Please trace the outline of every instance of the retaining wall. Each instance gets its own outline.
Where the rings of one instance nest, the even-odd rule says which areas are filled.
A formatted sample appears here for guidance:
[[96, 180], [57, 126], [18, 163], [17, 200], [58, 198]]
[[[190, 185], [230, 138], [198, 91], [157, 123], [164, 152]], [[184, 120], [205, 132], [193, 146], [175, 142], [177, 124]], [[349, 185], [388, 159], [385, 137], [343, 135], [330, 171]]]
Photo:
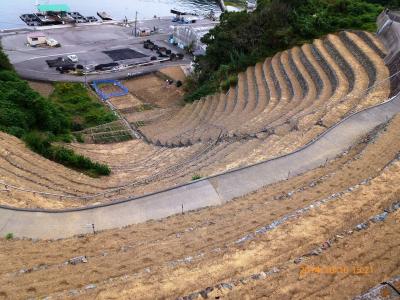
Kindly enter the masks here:
[[[385, 59], [385, 63], [388, 67], [391, 74], [395, 74], [399, 73], [400, 69], [400, 16], [388, 10], [384, 10], [380, 15], [377, 21], [378, 29], [377, 34], [387, 50], [387, 56]], [[400, 91], [400, 74], [392, 77], [391, 82], [391, 95], [397, 95]]]

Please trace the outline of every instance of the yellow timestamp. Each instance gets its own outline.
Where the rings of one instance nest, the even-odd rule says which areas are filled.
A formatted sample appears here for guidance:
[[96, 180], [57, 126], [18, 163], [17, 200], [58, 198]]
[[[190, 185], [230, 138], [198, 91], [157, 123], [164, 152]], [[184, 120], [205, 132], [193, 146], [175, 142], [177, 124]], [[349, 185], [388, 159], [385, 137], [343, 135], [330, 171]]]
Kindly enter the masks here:
[[306, 276], [310, 274], [322, 274], [320, 275], [329, 274], [345, 274], [362, 275], [366, 275], [371, 274], [375, 271], [372, 265], [368, 265], [362, 266], [363, 265], [341, 266], [335, 266], [325, 265], [327, 266], [321, 265], [322, 266], [316, 265], [304, 265], [300, 267], [300, 277]]

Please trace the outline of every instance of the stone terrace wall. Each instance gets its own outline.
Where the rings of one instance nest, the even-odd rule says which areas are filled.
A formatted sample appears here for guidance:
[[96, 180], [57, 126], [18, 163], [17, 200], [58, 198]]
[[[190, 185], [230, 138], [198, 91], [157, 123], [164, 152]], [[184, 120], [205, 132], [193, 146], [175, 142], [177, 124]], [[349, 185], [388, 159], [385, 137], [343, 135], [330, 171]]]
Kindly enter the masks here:
[[387, 51], [387, 57], [385, 58], [385, 62], [388, 67], [390, 71], [390, 74], [395, 76], [391, 79], [391, 95], [397, 95], [400, 91], [400, 74], [394, 75], [399, 72], [400, 72], [400, 15], [395, 13], [388, 10], [384, 10], [380, 15], [377, 21], [378, 29], [377, 34], [383, 43]]

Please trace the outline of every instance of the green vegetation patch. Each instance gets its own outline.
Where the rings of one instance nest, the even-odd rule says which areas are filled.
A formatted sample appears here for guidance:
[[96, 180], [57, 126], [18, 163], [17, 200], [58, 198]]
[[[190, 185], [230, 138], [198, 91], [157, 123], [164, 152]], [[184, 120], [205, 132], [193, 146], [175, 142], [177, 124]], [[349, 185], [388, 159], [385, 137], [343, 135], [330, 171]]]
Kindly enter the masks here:
[[95, 125], [114, 120], [115, 116], [104, 108], [100, 103], [96, 103], [88, 94], [87, 90], [80, 84], [56, 84], [56, 90], [52, 96], [52, 101], [41, 96], [31, 88], [26, 81], [20, 79], [10, 64], [6, 55], [0, 50], [0, 130], [23, 139], [29, 148], [43, 156], [73, 169], [81, 171], [91, 176], [99, 176], [111, 174], [108, 166], [93, 162], [89, 159], [61, 146], [55, 146], [51, 143], [60, 141], [70, 142], [72, 138], [71, 131], [74, 127]]
[[191, 180], [194, 181], [202, 179], [202, 176], [199, 174], [195, 174], [193, 175]]
[[13, 233], [7, 233], [5, 237], [6, 240], [12, 240], [14, 237]]
[[95, 98], [91, 96], [83, 84], [79, 83], [56, 83], [54, 92], [50, 97], [51, 100], [58, 105], [71, 123], [72, 129], [74, 131], [79, 131], [91, 127], [114, 121], [118, 118]]
[[144, 103], [140, 105], [139, 105], [134, 108], [136, 112], [142, 112], [150, 110], [152, 110], [158, 106], [148, 103]]
[[72, 150], [61, 146], [56, 146], [51, 144], [52, 140], [48, 135], [35, 131], [33, 131], [23, 136], [23, 139], [30, 148], [37, 153], [51, 160], [59, 163], [70, 168], [78, 171], [82, 171], [89, 176], [96, 177], [100, 176], [109, 175], [111, 172], [110, 168], [106, 165], [95, 162], [93, 162], [88, 158], [84, 156], [77, 154]]
[[135, 127], [142, 127], [146, 125], [145, 122], [146, 121], [137, 121], [133, 123]]

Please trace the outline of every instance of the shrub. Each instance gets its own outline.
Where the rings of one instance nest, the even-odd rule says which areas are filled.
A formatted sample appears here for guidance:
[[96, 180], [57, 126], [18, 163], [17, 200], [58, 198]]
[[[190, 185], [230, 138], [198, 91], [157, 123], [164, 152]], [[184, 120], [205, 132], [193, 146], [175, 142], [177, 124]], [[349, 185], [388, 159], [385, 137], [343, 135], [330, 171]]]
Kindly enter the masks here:
[[5, 237], [6, 240], [12, 240], [14, 237], [13, 233], [7, 233]]
[[135, 106], [135, 111], [140, 112], [151, 110], [155, 107], [153, 104], [148, 103], [144, 103], [138, 106]]
[[19, 78], [14, 71], [6, 70], [0, 70], [0, 128], [8, 133], [13, 134], [19, 137], [33, 129], [50, 132], [55, 134], [66, 133], [69, 129], [69, 124], [67, 119], [62, 113], [58, 106], [45, 99], [31, 89], [27, 83]]
[[229, 85], [232, 86], [236, 86], [238, 82], [238, 75], [236, 74], [232, 74], [234, 75], [230, 75], [228, 79]]
[[13, 68], [6, 54], [2, 51], [1, 52], [1, 47], [0, 49], [0, 69], [13, 70]]
[[202, 178], [202, 176], [198, 174], [194, 174], [192, 177], [192, 181], [194, 181], [198, 180]]
[[85, 142], [82, 134], [80, 133], [74, 133], [74, 135], [76, 139], [77, 142], [79, 143], [83, 143]]
[[192, 93], [187, 94], [185, 97], [185, 101], [188, 102], [192, 102], [206, 96], [216, 92], [218, 89], [218, 82], [214, 81], [212, 82], [208, 82], [208, 83], [201, 86]]
[[54, 146], [50, 143], [55, 139], [55, 137], [49, 136], [41, 132], [31, 132], [23, 136], [23, 139], [28, 146], [34, 151], [39, 154], [47, 158], [66, 166], [76, 170], [84, 172], [89, 175], [94, 177], [101, 176], [108, 176], [111, 172], [110, 168], [106, 165], [91, 161], [90, 159], [80, 154], [76, 154], [73, 150], [60, 146]]

